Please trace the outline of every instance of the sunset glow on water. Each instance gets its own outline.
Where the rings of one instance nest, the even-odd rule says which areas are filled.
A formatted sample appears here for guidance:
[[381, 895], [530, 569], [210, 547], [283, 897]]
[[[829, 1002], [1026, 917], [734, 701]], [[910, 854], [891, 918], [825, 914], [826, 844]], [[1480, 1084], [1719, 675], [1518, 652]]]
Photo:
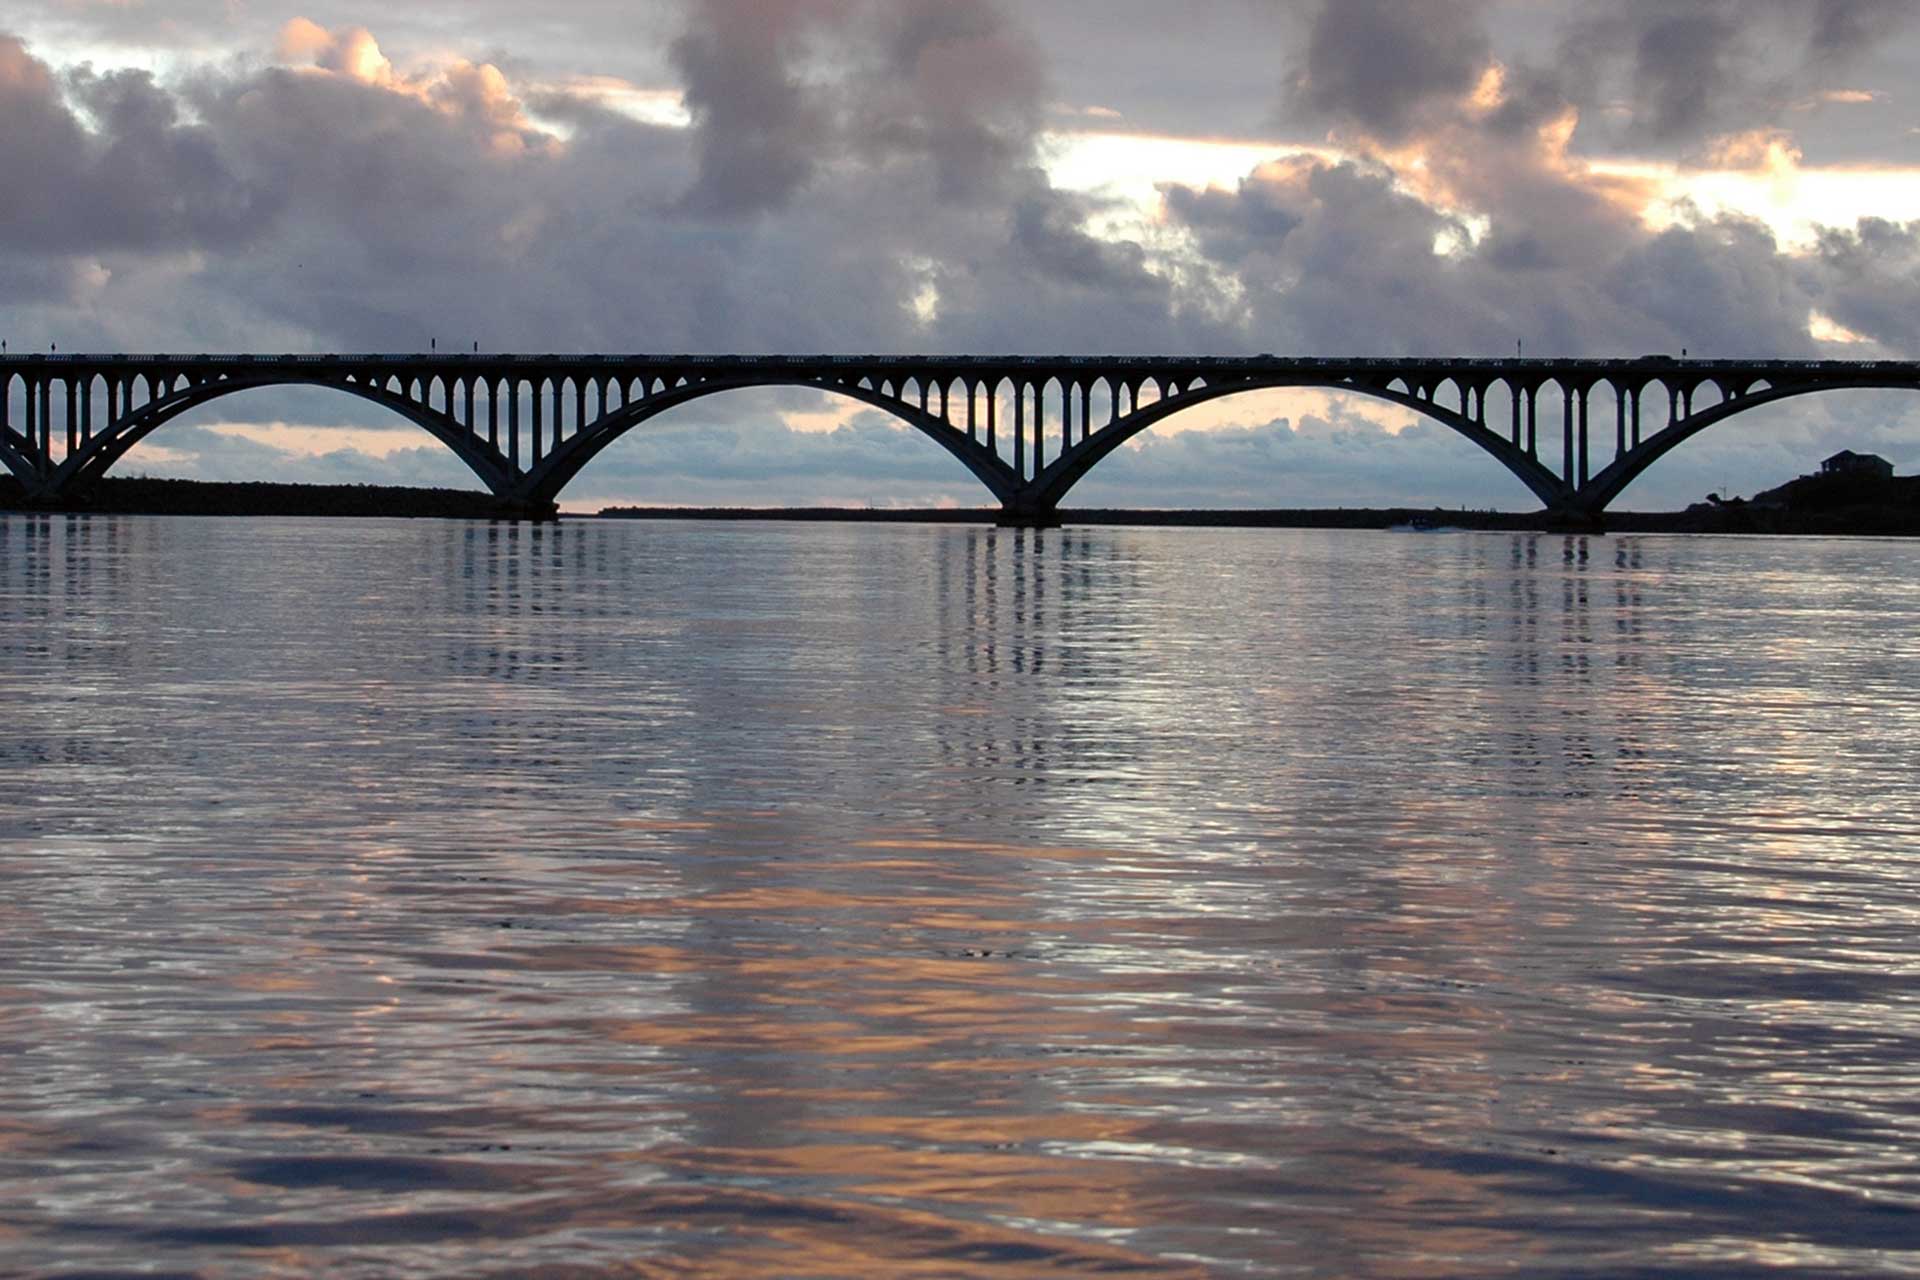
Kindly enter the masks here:
[[11, 714], [0, 825], [0, 1061], [0, 1244], [9, 1270], [227, 1275], [1292, 1274], [1900, 1274], [1920, 1266], [1915, 1114], [1916, 830], [1902, 748], [1920, 729], [1913, 646], [1920, 580], [1903, 542], [1107, 529], [1062, 531], [644, 523], [482, 523], [23, 517], [0, 519], [0, 685]]

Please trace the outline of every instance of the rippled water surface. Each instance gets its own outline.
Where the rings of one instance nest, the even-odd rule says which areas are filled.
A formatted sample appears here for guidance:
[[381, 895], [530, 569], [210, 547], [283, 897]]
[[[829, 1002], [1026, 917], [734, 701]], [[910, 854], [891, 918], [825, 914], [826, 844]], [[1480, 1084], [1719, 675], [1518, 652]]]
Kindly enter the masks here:
[[0, 545], [0, 1273], [233, 1276], [1482, 1275], [1916, 1274], [1920, 1255], [1920, 546], [1893, 542], [1107, 529], [1087, 531], [571, 522], [555, 528], [460, 523], [4, 517]]

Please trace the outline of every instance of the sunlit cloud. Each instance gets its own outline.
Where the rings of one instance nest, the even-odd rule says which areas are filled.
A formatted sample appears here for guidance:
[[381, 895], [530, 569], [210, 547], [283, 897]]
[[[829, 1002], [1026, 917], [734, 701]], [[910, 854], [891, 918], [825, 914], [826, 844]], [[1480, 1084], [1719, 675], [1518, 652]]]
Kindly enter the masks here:
[[552, 83], [551, 89], [569, 96], [589, 101], [643, 124], [659, 127], [686, 128], [692, 124], [692, 116], [685, 104], [683, 92], [674, 88], [644, 87], [617, 76], [602, 74], [568, 76]]
[[1816, 310], [1809, 315], [1808, 333], [1817, 341], [1845, 345], [1869, 344], [1872, 340], [1842, 325], [1830, 317]]

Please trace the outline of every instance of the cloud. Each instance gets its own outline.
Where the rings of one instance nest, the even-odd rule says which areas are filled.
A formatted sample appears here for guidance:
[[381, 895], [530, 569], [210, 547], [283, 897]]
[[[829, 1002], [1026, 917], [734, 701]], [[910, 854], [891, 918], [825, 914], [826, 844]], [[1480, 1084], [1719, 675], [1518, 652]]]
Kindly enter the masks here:
[[1486, 5], [1473, 0], [1431, 0], [1415, 5], [1396, 0], [1326, 0], [1314, 20], [1303, 62], [1294, 73], [1291, 86], [1293, 102], [1309, 113], [1337, 124], [1350, 124], [1379, 139], [1396, 140], [1418, 126], [1427, 110], [1437, 104], [1444, 108], [1471, 90], [1482, 74], [1490, 57], [1490, 43], [1481, 24]]
[[987, 203], [1033, 176], [1047, 75], [1034, 53], [1031, 37], [1013, 26], [999, 5], [982, 0], [899, 0], [874, 14], [880, 58], [860, 79], [852, 108], [857, 149], [922, 164], [932, 173], [938, 200]]
[[143, 71], [100, 73], [84, 67], [61, 77], [29, 53], [19, 38], [0, 34], [0, 169], [0, 229], [7, 254], [40, 254], [119, 249], [164, 249], [245, 242], [259, 232], [273, 213], [275, 197], [231, 171], [209, 129], [183, 121], [178, 101]]
[[787, 0], [716, 0], [693, 6], [689, 29], [674, 42], [671, 55], [686, 84], [684, 100], [691, 114], [698, 160], [698, 179], [685, 198], [692, 210], [727, 214], [759, 211], [781, 205], [811, 179], [832, 148], [830, 106], [802, 80], [797, 64], [805, 50], [809, 28], [828, 19], [834, 7], [828, 0], [810, 3]]
[[776, 210], [837, 165], [925, 168], [941, 201], [979, 202], [999, 195], [1031, 168], [1046, 79], [1026, 40], [990, 0], [867, 0], [719, 0], [692, 8], [688, 29], [672, 45], [673, 62], [684, 78], [698, 161], [698, 175], [684, 205], [697, 213], [736, 215]]
[[1691, 147], [1720, 132], [1777, 124], [1795, 105], [1825, 91], [1849, 89], [1844, 78], [1892, 36], [1915, 22], [1913, 6], [1890, 0], [1629, 0], [1585, 15], [1570, 23], [1561, 48], [1561, 64], [1584, 69], [1582, 102], [1592, 103], [1624, 92], [1628, 136]]
[[[1874, 60], [1909, 38], [1903, 6], [1638, 2], [1604, 11], [1511, 3], [1199, 5], [1180, 14], [1140, 0], [1020, 8], [981, 0], [735, 0], [679, 5], [556, 4], [536, 25], [501, 0], [408, 7], [370, 29], [323, 26], [273, 2], [235, 12], [248, 44], [207, 57], [174, 43], [152, 71], [94, 69], [0, 36], [0, 166], [36, 180], [0, 184], [0, 328], [73, 348], [418, 350], [479, 342], [484, 350], [1131, 351], [1502, 354], [1523, 337], [1531, 354], [1817, 354], [1810, 315], [1870, 339], [1848, 355], [1920, 350], [1910, 302], [1920, 288], [1912, 227], [1870, 221], [1829, 233], [1809, 255], [1786, 251], [1755, 221], [1680, 210], [1657, 229], [1646, 222], [1652, 183], [1597, 172], [1592, 150], [1631, 141], [1646, 154], [1748, 166], [1788, 162], [1817, 118], [1897, 115], [1902, 96], [1776, 119], [1795, 104], [1878, 90]], [[1163, 121], [1338, 138], [1337, 158], [1281, 159], [1215, 187], [1164, 183], [1156, 218], [1051, 183], [1045, 168], [1055, 101], [1098, 102], [1142, 129]], [[100, 32], [151, 31], [153, 12], [60, 11]], [[765, 455], [829, 486], [806, 441]], [[1671, 49], [1647, 45], [1666, 22], [1704, 22]], [[616, 20], [646, 32], [646, 51], [603, 39]], [[701, 430], [737, 425], [739, 412], [716, 401]], [[182, 0], [175, 20], [213, 26], [199, 0]], [[261, 392], [260, 413], [288, 418], [291, 404]], [[1427, 466], [1389, 442], [1381, 456]], [[928, 475], [913, 492], [952, 493]]]
[[1820, 298], [1820, 310], [1844, 329], [1900, 352], [1920, 351], [1920, 311], [1914, 303], [1920, 296], [1920, 222], [1898, 224], [1879, 218], [1862, 218], [1853, 229], [1827, 229], [1820, 237], [1815, 256], [1804, 268]]

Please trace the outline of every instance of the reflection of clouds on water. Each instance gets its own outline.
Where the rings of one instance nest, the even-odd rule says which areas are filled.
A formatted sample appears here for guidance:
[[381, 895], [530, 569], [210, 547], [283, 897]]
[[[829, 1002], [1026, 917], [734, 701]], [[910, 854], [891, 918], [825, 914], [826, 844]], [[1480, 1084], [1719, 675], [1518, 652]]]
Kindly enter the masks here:
[[12, 716], [0, 832], [1, 924], [0, 1045], [24, 1119], [0, 1122], [0, 1192], [26, 1168], [38, 1209], [0, 1211], [29, 1265], [204, 1267], [224, 1249], [281, 1249], [290, 1269], [322, 1272], [371, 1240], [461, 1271], [552, 1263], [813, 1272], [1258, 1269], [1281, 1257], [1313, 1274], [1559, 1270], [1723, 1247], [1744, 1258], [1779, 1247], [1771, 1222], [1853, 1272], [1890, 1247], [1883, 1174], [1917, 1138], [1902, 1110], [1920, 1047], [1904, 1013], [1915, 829], [1895, 761], [1920, 730], [1907, 637], [1919, 612], [1898, 545], [1654, 538], [658, 524], [91, 520], [0, 518], [0, 685]]

